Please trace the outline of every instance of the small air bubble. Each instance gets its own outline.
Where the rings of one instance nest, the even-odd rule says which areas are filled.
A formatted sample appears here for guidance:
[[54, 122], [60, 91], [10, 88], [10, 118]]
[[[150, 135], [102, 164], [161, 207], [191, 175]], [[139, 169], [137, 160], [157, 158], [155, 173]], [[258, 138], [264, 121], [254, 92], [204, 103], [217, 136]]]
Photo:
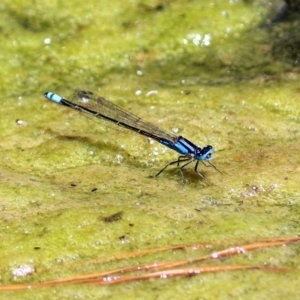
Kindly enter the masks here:
[[52, 41], [51, 38], [45, 38], [44, 40], [44, 44], [48, 45], [51, 44]]

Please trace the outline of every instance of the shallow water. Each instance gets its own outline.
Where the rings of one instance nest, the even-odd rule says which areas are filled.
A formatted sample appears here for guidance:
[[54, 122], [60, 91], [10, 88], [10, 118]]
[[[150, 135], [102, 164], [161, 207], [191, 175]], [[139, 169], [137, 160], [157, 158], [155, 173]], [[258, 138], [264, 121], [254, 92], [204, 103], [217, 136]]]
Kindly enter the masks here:
[[[4, 242], [0, 247], [1, 255], [2, 283], [37, 282], [64, 276], [94, 272], [94, 266], [71, 268], [73, 262], [82, 264], [88, 259], [141, 249], [197, 242], [223, 241], [224, 246], [270, 238], [299, 235], [299, 143], [300, 124], [297, 22], [287, 22], [270, 27], [264, 26], [270, 15], [269, 8], [259, 2], [227, 1], [174, 1], [164, 5], [154, 1], [108, 2], [104, 4], [98, 1], [74, 1], [69, 5], [54, 1], [39, 3], [15, 1], [1, 4], [3, 13], [1, 24], [2, 88], [1, 107], [0, 176], [1, 216], [0, 231]], [[210, 299], [236, 297], [247, 299], [270, 297], [278, 299], [285, 295], [297, 295], [297, 277], [294, 272], [287, 275], [243, 271], [168, 280], [158, 280], [106, 287], [73, 286], [14, 294], [15, 299], [52, 296], [107, 297], [115, 299], [130, 289], [133, 298], [163, 299], [181, 297]], [[177, 167], [170, 167], [157, 178], [149, 178], [169, 162], [177, 158], [177, 154], [146, 138], [130, 132], [124, 132], [86, 118], [76, 112], [47, 101], [43, 96], [44, 91], [52, 91], [67, 97], [77, 88], [91, 90], [166, 130], [182, 135], [200, 146], [214, 145], [213, 163], [223, 174], [204, 166], [199, 167], [207, 182], [201, 181], [191, 166], [185, 169], [186, 185], [182, 185]], [[243, 263], [265, 264], [283, 267], [299, 266], [298, 244], [245, 256]], [[35, 265], [38, 271], [29, 278], [13, 278], [12, 270], [22, 264]], [[103, 217], [123, 211], [121, 220], [110, 223], [103, 222]], [[171, 260], [174, 254], [165, 253], [154, 259]], [[107, 262], [105, 269], [117, 267]]]

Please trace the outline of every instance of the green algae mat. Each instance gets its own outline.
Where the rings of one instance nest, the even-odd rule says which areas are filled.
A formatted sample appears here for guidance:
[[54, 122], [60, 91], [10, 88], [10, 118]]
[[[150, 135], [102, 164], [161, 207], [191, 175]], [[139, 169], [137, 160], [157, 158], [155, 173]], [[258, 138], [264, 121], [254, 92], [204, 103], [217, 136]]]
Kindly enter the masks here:
[[[105, 1], [39, 2], [18, 0], [1, 2], [1, 38], [0, 174], [0, 238], [0, 299], [232, 299], [297, 299], [299, 292], [299, 241], [300, 112], [299, 63], [300, 56], [299, 21], [291, 18], [274, 24], [270, 22], [280, 7], [280, 1], [267, 5], [259, 1]], [[144, 136], [86, 117], [78, 112], [47, 101], [42, 95], [48, 91], [70, 98], [76, 89], [90, 90], [136, 115], [178, 136], [183, 136], [201, 147], [212, 145], [214, 149], [212, 162], [221, 173], [200, 163], [199, 170], [207, 180], [202, 180], [194, 171], [194, 163], [183, 169], [186, 182], [184, 186], [176, 164], [169, 167], [157, 178], [152, 177], [166, 164], [177, 159], [177, 153]], [[118, 283], [126, 268], [131, 268], [130, 278]], [[172, 268], [159, 269], [154, 266], [173, 261]], [[140, 266], [149, 278], [139, 278], [139, 269], [135, 266]], [[107, 276], [111, 270], [123, 270], [115, 276]], [[85, 279], [90, 274], [95, 274], [94, 281]], [[183, 269], [179, 261], [187, 262]], [[211, 259], [198, 260], [209, 255]]]

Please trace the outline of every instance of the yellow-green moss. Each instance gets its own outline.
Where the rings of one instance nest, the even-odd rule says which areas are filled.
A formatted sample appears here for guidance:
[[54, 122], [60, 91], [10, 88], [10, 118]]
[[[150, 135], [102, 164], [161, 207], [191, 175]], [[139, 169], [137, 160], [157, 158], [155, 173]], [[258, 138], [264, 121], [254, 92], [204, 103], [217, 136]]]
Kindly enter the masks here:
[[[0, 171], [1, 245], [1, 284], [13, 283], [12, 269], [23, 264], [33, 264], [38, 272], [23, 282], [37, 282], [63, 276], [94, 272], [95, 268], [85, 265], [85, 260], [140, 249], [196, 242], [223, 241], [226, 246], [273, 237], [292, 236], [299, 234], [300, 117], [297, 48], [296, 24], [284, 23], [271, 27], [265, 26], [269, 8], [258, 1], [171, 1], [164, 3], [153, 1], [44, 1], [3, 1], [0, 5], [2, 12], [0, 23], [1, 61], [0, 152], [1, 158]], [[118, 299], [130, 289], [127, 299], [192, 299], [265, 298], [280, 299], [284, 295], [298, 295], [297, 274], [281, 275], [247, 271], [233, 274], [226, 273], [163, 281], [159, 280], [100, 288], [80, 286], [51, 289], [14, 294], [14, 299], [34, 299], [39, 294], [46, 298], [102, 298]], [[209, 184], [200, 180], [190, 167], [185, 170], [187, 184], [183, 187], [178, 170], [171, 167], [157, 178], [149, 178], [167, 163], [177, 158], [176, 153], [133, 133], [125, 133], [92, 121], [73, 111], [51, 103], [43, 98], [44, 91], [52, 91], [68, 97], [77, 88], [92, 90], [119, 105], [169, 131], [174, 130], [201, 146], [211, 144], [215, 149], [213, 163], [222, 171], [222, 175], [211, 168], [200, 167]], [[268, 258], [257, 251], [252, 261], [262, 263], [275, 256], [282, 266], [298, 266], [297, 246], [291, 246], [288, 256], [281, 249], [271, 250]], [[100, 218], [123, 211], [122, 220], [106, 224]], [[159, 260], [171, 260], [174, 254], [164, 253]], [[102, 269], [116, 267], [115, 263], [106, 263]], [[120, 237], [126, 235], [126, 243], [121, 243]], [[155, 94], [147, 97], [147, 92], [156, 90]], [[82, 265], [77, 270], [72, 261]]]

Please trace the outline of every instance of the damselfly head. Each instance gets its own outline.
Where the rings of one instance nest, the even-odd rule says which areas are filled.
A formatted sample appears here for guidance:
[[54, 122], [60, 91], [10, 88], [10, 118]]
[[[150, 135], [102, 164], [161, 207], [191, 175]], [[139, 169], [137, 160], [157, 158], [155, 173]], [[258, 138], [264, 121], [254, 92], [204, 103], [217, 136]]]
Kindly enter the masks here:
[[212, 154], [214, 150], [212, 146], [208, 145], [202, 148], [203, 149], [199, 148], [197, 149], [196, 153], [195, 157], [196, 156], [198, 160], [205, 160], [207, 161], [212, 159]]

